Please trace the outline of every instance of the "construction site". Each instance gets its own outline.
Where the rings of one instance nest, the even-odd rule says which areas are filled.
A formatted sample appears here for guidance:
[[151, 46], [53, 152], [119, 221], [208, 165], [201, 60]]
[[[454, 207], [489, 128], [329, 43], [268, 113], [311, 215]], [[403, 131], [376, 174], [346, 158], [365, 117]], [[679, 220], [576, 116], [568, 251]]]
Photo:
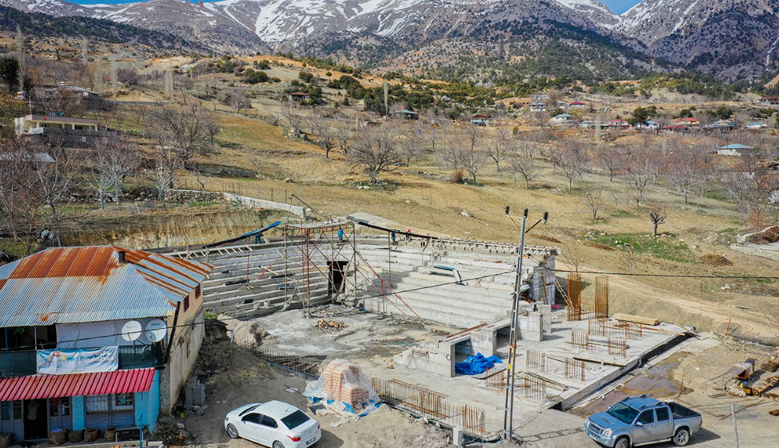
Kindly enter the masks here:
[[[269, 364], [310, 379], [316, 379], [330, 359], [343, 358], [358, 364], [383, 402], [477, 440], [494, 441], [504, 437], [508, 407], [518, 428], [545, 409], [580, 412], [632, 379], [636, 372], [687, 347], [696, 329], [675, 323], [609, 312], [609, 276], [601, 275], [585, 281], [579, 273], [556, 270], [560, 248], [525, 245], [519, 259], [520, 245], [431, 236], [375, 216], [357, 215], [318, 223], [278, 223], [232, 240], [176, 252], [176, 256], [210, 263], [216, 267], [203, 285], [205, 311], [219, 316], [231, 330], [233, 342], [248, 348]], [[500, 360], [477, 374], [463, 374], [458, 366], [477, 355]], [[776, 375], [768, 380], [769, 388], [779, 379]], [[506, 390], [514, 390], [510, 403]], [[512, 334], [512, 317], [517, 321]]]

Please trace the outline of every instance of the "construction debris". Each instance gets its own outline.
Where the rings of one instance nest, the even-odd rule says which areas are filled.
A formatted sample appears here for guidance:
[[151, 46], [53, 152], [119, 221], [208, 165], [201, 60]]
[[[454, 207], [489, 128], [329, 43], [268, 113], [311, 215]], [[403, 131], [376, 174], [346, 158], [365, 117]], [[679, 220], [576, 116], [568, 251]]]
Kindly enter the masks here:
[[329, 321], [324, 318], [320, 318], [315, 325], [319, 330], [328, 331], [335, 330], [339, 330], [347, 327], [344, 323], [336, 321]]
[[322, 400], [329, 410], [343, 416], [358, 417], [366, 415], [371, 411], [376, 409], [380, 400], [367, 377], [362, 372], [359, 366], [346, 360], [337, 359], [330, 362], [325, 368], [317, 381], [311, 382], [307, 385], [304, 395], [316, 402]]
[[619, 321], [637, 323], [650, 326], [656, 326], [660, 324], [660, 320], [658, 319], [650, 318], [619, 313], [612, 315], [612, 318]]
[[760, 369], [764, 371], [773, 373], [779, 370], [779, 360], [771, 359], [767, 361], [760, 365]]

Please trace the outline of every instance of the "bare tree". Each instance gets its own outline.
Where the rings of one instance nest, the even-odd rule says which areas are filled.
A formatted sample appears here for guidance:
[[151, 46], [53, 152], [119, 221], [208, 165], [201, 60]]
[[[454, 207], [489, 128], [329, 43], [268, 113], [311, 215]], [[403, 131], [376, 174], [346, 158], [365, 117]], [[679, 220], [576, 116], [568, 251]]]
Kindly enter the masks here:
[[501, 162], [507, 158], [510, 151], [511, 141], [513, 137], [510, 130], [506, 128], [497, 128], [487, 144], [487, 153], [491, 159], [496, 163], [496, 170], [499, 174], [501, 171]]
[[666, 209], [661, 206], [653, 206], [649, 212], [649, 216], [652, 222], [653, 226], [653, 237], [657, 238], [657, 232], [658, 226], [664, 224], [666, 219], [667, 213]]
[[557, 164], [563, 172], [564, 176], [568, 179], [568, 190], [572, 189], [572, 181], [577, 177], [581, 177], [586, 162], [586, 158], [583, 151], [575, 145], [571, 144], [572, 140], [564, 140], [555, 146], [552, 152], [552, 156], [558, 161]]
[[400, 152], [405, 161], [405, 166], [410, 166], [411, 160], [417, 157], [421, 154], [422, 141], [421, 136], [421, 131], [417, 126], [403, 123], [395, 128], [398, 139]]
[[666, 159], [666, 170], [670, 183], [675, 187], [677, 191], [683, 195], [685, 204], [689, 204], [689, 196], [695, 191], [699, 189], [703, 178], [702, 173], [705, 173], [709, 164], [708, 155], [706, 150], [698, 146], [694, 146], [689, 148], [676, 147]]
[[483, 168], [487, 158], [485, 151], [481, 147], [481, 133], [477, 126], [468, 126], [460, 136], [461, 137], [458, 141], [460, 162], [462, 167], [466, 169], [471, 177], [473, 182], [477, 183], [477, 176], [479, 172]]
[[626, 160], [622, 151], [617, 147], [604, 147], [599, 149], [596, 158], [598, 166], [608, 173], [610, 182], [613, 182], [614, 175], [625, 168]]
[[281, 103], [281, 114], [287, 122], [289, 130], [289, 134], [293, 136], [300, 136], [302, 133], [302, 126], [303, 116], [296, 103], [288, 100]]
[[115, 203], [120, 202], [120, 195], [123, 189], [125, 181], [139, 165], [139, 156], [136, 146], [123, 137], [115, 135], [107, 135], [96, 141], [91, 159], [93, 165], [92, 176], [92, 186], [97, 190], [102, 209], [104, 207], [105, 199], [109, 194]]
[[220, 131], [212, 115], [195, 103], [191, 103], [184, 111], [180, 111], [168, 108], [152, 109], [145, 115], [144, 131], [146, 136], [154, 142], [157, 155], [157, 161], [168, 173], [164, 176], [170, 180], [169, 188], [173, 187], [174, 175], [174, 170], [180, 167], [188, 169], [191, 158], [196, 154], [208, 154], [213, 150], [214, 142], [214, 135]]
[[332, 149], [336, 147], [338, 143], [337, 135], [332, 128], [332, 124], [329, 119], [314, 112], [308, 120], [310, 129], [315, 136], [317, 145], [325, 151], [325, 155], [329, 160], [329, 155]]
[[586, 192], [585, 196], [585, 200], [587, 205], [591, 212], [594, 221], [598, 219], [598, 213], [601, 208], [602, 204], [602, 190], [594, 189]]
[[[58, 203], [76, 184], [79, 170], [80, 160], [69, 156], [62, 147], [57, 146], [51, 147], [27, 140], [24, 140], [1, 146], [0, 151], [0, 214], [2, 225], [16, 240], [24, 243], [26, 253], [30, 253], [43, 230], [61, 224], [65, 218], [58, 211]], [[49, 208], [49, 214], [45, 213], [45, 208]]]
[[513, 178], [516, 183], [518, 173], [524, 180], [527, 188], [529, 188], [529, 183], [539, 175], [539, 171], [535, 162], [534, 147], [532, 143], [524, 141], [518, 141], [509, 146], [508, 162], [513, 174]]
[[362, 128], [358, 134], [353, 146], [350, 150], [348, 156], [354, 165], [363, 166], [370, 179], [370, 183], [377, 183], [379, 175], [383, 172], [391, 171], [401, 160], [392, 134], [385, 126], [378, 128]]
[[627, 169], [626, 178], [633, 198], [639, 208], [644, 200], [646, 190], [650, 184], [654, 182], [657, 176], [659, 167], [659, 155], [657, 150], [652, 146], [632, 146], [627, 153]]
[[339, 149], [343, 155], [348, 155], [349, 152], [352, 145], [352, 131], [346, 126], [339, 126], [336, 132], [336, 138], [338, 145]]

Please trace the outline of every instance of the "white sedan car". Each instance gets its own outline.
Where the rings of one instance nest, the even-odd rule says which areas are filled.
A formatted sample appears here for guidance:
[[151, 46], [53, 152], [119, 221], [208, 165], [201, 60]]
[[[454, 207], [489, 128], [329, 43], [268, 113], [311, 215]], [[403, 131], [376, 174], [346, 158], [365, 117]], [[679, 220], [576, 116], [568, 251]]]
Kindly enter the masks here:
[[289, 404], [278, 401], [272, 401], [265, 403], [247, 404], [229, 412], [225, 418], [225, 428], [231, 439], [240, 437], [273, 448], [303, 448], [311, 446], [321, 438], [321, 429], [319, 424], [299, 409]]

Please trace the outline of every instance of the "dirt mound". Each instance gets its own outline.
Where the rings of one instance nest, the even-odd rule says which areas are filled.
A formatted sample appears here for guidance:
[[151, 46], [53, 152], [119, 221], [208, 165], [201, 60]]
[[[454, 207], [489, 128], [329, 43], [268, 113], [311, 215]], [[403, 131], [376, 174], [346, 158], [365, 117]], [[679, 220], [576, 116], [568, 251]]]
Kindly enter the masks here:
[[586, 246], [602, 250], [611, 251], [615, 250], [613, 248], [607, 245], [600, 243], [592, 241], [587, 241], [583, 243]]
[[532, 235], [532, 237], [538, 239], [555, 243], [561, 243], [561, 241], [551, 236], [546, 235], [542, 234], [534, 234], [536, 235]]
[[728, 266], [734, 264], [724, 256], [713, 254], [707, 254], [700, 257], [702, 263], [714, 266]]

